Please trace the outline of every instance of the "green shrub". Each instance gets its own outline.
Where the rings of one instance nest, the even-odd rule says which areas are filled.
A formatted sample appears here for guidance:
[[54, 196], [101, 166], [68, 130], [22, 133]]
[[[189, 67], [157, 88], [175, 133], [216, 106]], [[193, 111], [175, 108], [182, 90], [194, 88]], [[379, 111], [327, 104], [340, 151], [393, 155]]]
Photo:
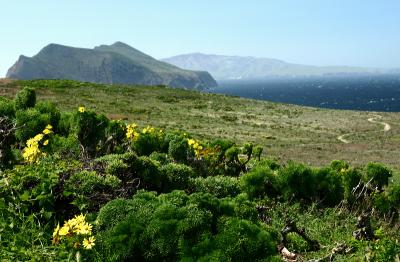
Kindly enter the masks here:
[[328, 167], [326, 168], [322, 168], [314, 170], [314, 179], [315, 183], [314, 194], [314, 201], [326, 206], [333, 206], [339, 203], [343, 199], [344, 193], [344, 189], [342, 183], [342, 178], [339, 172], [335, 171]]
[[[111, 255], [113, 261], [130, 261], [135, 260], [144, 261], [207, 261], [211, 258], [217, 258], [229, 261], [259, 260], [268, 258], [275, 255], [277, 240], [274, 234], [259, 225], [257, 221], [252, 221], [238, 215], [246, 216], [232, 211], [243, 209], [243, 201], [232, 199], [221, 200], [208, 194], [197, 194], [187, 195], [181, 191], [175, 191], [157, 196], [153, 193], [140, 191], [130, 200], [114, 200], [101, 209], [97, 220], [100, 225], [107, 224], [108, 218], [111, 222], [111, 226], [106, 226], [95, 237], [100, 241], [95, 247], [101, 256], [109, 258]], [[254, 206], [249, 207], [256, 213]]]
[[65, 137], [58, 135], [53, 135], [50, 139], [48, 144], [45, 149], [47, 152], [55, 154], [59, 157], [62, 158], [66, 159], [71, 158], [75, 159], [79, 158], [80, 154], [80, 144], [76, 137], [72, 136]]
[[72, 203], [74, 205], [80, 210], [83, 211], [83, 210], [94, 211], [100, 208], [100, 206], [112, 199], [115, 193], [113, 192], [121, 186], [121, 181], [116, 177], [112, 175], [108, 175], [102, 176], [93, 171], [83, 171], [77, 173], [73, 175], [65, 182], [63, 195], [68, 196], [72, 195], [74, 199]]
[[151, 153], [156, 152], [161, 152], [163, 148], [164, 140], [164, 133], [159, 130], [154, 129], [150, 129], [152, 130], [148, 132], [141, 132], [138, 138], [133, 141], [132, 146], [135, 152], [140, 156], [149, 156]]
[[98, 115], [94, 112], [90, 111], [84, 111], [82, 112], [78, 111], [73, 115], [72, 125], [72, 129], [74, 133], [77, 137], [81, 144], [84, 148], [85, 152], [91, 155], [95, 155], [99, 150], [105, 141], [105, 130], [108, 125], [109, 120], [103, 115]]
[[55, 132], [56, 131], [57, 132], [61, 114], [60, 115], [60, 111], [57, 108], [54, 103], [50, 102], [40, 102], [36, 104], [35, 109], [36, 109], [42, 114], [48, 114], [49, 116], [50, 123], [53, 127]]
[[124, 149], [124, 145], [126, 137], [126, 128], [125, 124], [121, 121], [117, 121], [113, 120], [109, 122], [107, 127], [105, 131], [106, 140], [105, 143], [105, 151], [107, 154], [114, 153], [123, 153]]
[[32, 165], [28, 165], [16, 166], [12, 169], [5, 172], [4, 177], [1, 181], [0, 190], [0, 199], [3, 199], [7, 203], [12, 203], [18, 210], [21, 215], [29, 215], [33, 213], [42, 213], [43, 218], [47, 220], [51, 218], [56, 207], [55, 201], [58, 196], [54, 193], [59, 180], [59, 174], [65, 170], [59, 163], [52, 158], [43, 158], [38, 164]]
[[343, 170], [347, 170], [349, 168], [349, 164], [346, 162], [342, 160], [332, 160], [330, 164], [330, 168], [339, 172]]
[[7, 117], [11, 119], [15, 117], [15, 115], [14, 102], [6, 99], [0, 99], [0, 117]]
[[169, 142], [168, 155], [177, 162], [186, 163], [188, 158], [191, 151], [186, 139], [180, 137], [176, 137]]
[[256, 167], [249, 172], [240, 177], [240, 181], [241, 187], [243, 192], [246, 192], [251, 199], [258, 198], [262, 198], [266, 196], [273, 196], [277, 195], [279, 189], [276, 187], [278, 187], [276, 175], [274, 173], [269, 167], [260, 165]]
[[219, 225], [219, 233], [215, 238], [215, 242], [216, 248], [224, 251], [224, 255], [232, 261], [249, 261], [250, 257], [252, 261], [264, 259], [276, 253], [276, 246], [273, 238], [269, 232], [255, 224], [246, 220], [234, 218], [229, 218]]
[[60, 118], [59, 123], [57, 128], [57, 132], [61, 135], [67, 137], [71, 132], [71, 126], [73, 118], [73, 113], [63, 112], [60, 114]]
[[240, 193], [240, 188], [239, 181], [236, 177], [218, 176], [210, 176], [205, 178], [199, 177], [191, 179], [191, 187], [194, 192], [200, 192], [209, 193], [214, 195], [219, 198], [226, 197], [230, 197], [228, 196], [234, 197]]
[[180, 189], [188, 189], [189, 185], [189, 179], [194, 177], [195, 175], [191, 167], [187, 166], [183, 164], [169, 163], [169, 164], [162, 166], [160, 170], [163, 175], [164, 175], [163, 188], [163, 192], [169, 192], [173, 190]]
[[23, 110], [29, 108], [34, 107], [36, 102], [36, 94], [35, 90], [27, 87], [25, 87], [17, 93], [15, 99], [14, 98], [15, 106], [16, 110]]
[[1, 140], [0, 147], [0, 170], [1, 170], [6, 167], [11, 166], [14, 160], [14, 156], [12, 151], [12, 147], [15, 141], [14, 128], [14, 124], [12, 120], [10, 118], [6, 117], [0, 117], [0, 142]]
[[154, 160], [159, 162], [160, 164], [165, 165], [169, 163], [170, 163], [170, 159], [169, 159], [167, 154], [165, 153], [158, 152], [154, 152], [150, 154], [149, 157]]
[[46, 125], [50, 124], [50, 116], [47, 114], [42, 114], [36, 109], [31, 108], [24, 111], [16, 111], [16, 123], [17, 129], [15, 133], [15, 136], [20, 143], [20, 144], [25, 145], [25, 142], [29, 139], [40, 133], [45, 129]]
[[136, 173], [137, 177], [140, 178], [140, 186], [145, 189], [152, 190], [160, 191], [162, 186], [163, 176], [162, 172], [160, 170], [160, 164], [157, 162], [146, 156], [140, 156], [134, 166]]
[[286, 200], [304, 200], [308, 201], [312, 200], [314, 194], [315, 184], [313, 172], [311, 168], [299, 163], [290, 162], [287, 166], [279, 170], [279, 181], [281, 189], [281, 192]]
[[383, 165], [379, 163], [375, 163], [371, 162], [366, 166], [366, 170], [365, 177], [367, 183], [370, 179], [371, 181], [372, 186], [376, 187], [378, 190], [382, 190], [383, 187], [388, 185], [389, 181], [389, 179], [392, 175], [392, 172], [388, 168]]
[[344, 190], [344, 198], [348, 204], [352, 204], [356, 201], [353, 191], [362, 180], [362, 174], [356, 169], [352, 168], [341, 171], [340, 173], [342, 177], [342, 183]]

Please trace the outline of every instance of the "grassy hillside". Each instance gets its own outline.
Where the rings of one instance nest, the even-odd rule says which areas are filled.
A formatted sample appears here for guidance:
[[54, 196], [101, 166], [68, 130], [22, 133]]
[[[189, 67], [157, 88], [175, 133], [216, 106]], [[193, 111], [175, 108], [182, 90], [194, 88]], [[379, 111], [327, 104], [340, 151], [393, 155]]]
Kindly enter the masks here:
[[[371, 161], [378, 161], [400, 170], [400, 149], [397, 145], [400, 141], [400, 113], [379, 113], [383, 118], [379, 120], [391, 125], [391, 129], [383, 133], [383, 125], [366, 121], [377, 113], [369, 112], [347, 111], [321, 109], [274, 103], [199, 92], [161, 87], [99, 85], [69, 81], [3, 81], [0, 85], [0, 96], [12, 97], [21, 86], [35, 87], [39, 98], [56, 102], [62, 110], [72, 110], [81, 105], [105, 114], [112, 119], [125, 119], [138, 123], [183, 130], [190, 132], [199, 138], [229, 138], [239, 142], [251, 141], [263, 146], [265, 154], [282, 161], [295, 160], [320, 166], [328, 163], [333, 159], [341, 159], [349, 161], [355, 165], [361, 165]], [[345, 144], [336, 138], [342, 134], [351, 143]]]
[[[358, 167], [336, 160], [320, 167], [291, 162], [285, 163], [261, 156], [262, 150], [257, 144], [240, 142], [247, 138], [254, 141], [277, 141], [282, 138], [273, 139], [262, 136], [260, 120], [285, 123], [283, 130], [271, 128], [275, 137], [286, 136], [288, 142], [299, 143], [297, 135], [305, 137], [306, 132], [311, 126], [301, 129], [301, 116], [325, 116], [327, 112], [304, 108], [279, 105], [164, 88], [129, 87], [99, 86], [84, 83], [64, 81], [3, 82], [2, 94], [10, 97], [19, 89], [12, 100], [0, 98], [0, 261], [257, 261], [338, 261], [398, 261], [400, 252], [399, 232], [400, 198], [400, 185], [398, 180], [392, 182], [393, 172], [382, 163], [371, 163]], [[396, 127], [386, 123], [388, 117], [372, 115], [365, 122], [380, 126], [386, 135]], [[323, 129], [314, 128], [314, 135], [321, 145], [320, 152], [336, 142], [324, 138]], [[342, 144], [364, 139], [359, 135], [341, 135]], [[334, 118], [325, 122], [328, 129], [339, 116], [333, 113]], [[131, 121], [112, 121], [98, 112], [108, 113], [109, 117]], [[270, 143], [270, 148], [289, 149], [289, 143], [281, 147]], [[65, 113], [49, 98], [70, 111]], [[359, 130], [370, 136], [375, 131]], [[219, 137], [230, 138], [234, 141], [215, 139]], [[37, 99], [36, 90], [41, 94]], [[253, 111], [247, 111], [252, 105]]]

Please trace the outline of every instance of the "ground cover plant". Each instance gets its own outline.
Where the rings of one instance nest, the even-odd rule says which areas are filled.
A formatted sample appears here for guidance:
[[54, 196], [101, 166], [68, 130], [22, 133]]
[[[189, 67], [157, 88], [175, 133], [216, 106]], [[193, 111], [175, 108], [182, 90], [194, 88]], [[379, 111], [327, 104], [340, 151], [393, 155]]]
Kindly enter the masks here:
[[[292, 161], [285, 162], [273, 160], [256, 143], [210, 137], [206, 139], [190, 132], [147, 123], [143, 124], [121, 119], [112, 119], [80, 103], [69, 111], [61, 110], [50, 102], [37, 99], [35, 90], [23, 87], [13, 99], [1, 98], [0, 103], [0, 258], [5, 261], [270, 261], [294, 260], [334, 261], [398, 261], [400, 250], [400, 185], [392, 170], [382, 163], [372, 162], [356, 167], [343, 160], [335, 160], [323, 166], [316, 167]], [[55, 86], [68, 82], [45, 82]], [[87, 85], [73, 81], [74, 85]]]

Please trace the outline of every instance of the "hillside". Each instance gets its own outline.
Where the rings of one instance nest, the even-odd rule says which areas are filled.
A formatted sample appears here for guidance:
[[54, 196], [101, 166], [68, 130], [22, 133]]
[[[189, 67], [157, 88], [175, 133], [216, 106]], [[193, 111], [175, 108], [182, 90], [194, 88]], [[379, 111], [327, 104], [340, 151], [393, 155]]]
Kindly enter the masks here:
[[[305, 129], [315, 142], [322, 141], [327, 129], [336, 130], [331, 122], [361, 121], [365, 114], [348, 112], [319, 111], [309, 108], [267, 103], [162, 87], [128, 86], [109, 86], [65, 80], [11, 81], [1, 80], [0, 115], [0, 258], [7, 261], [186, 261], [399, 261], [400, 191], [399, 175], [384, 163], [372, 162], [355, 166], [345, 161], [335, 160], [321, 166], [274, 159], [262, 139], [262, 133], [250, 133], [259, 126], [265, 130], [281, 129], [274, 133], [278, 141], [285, 135], [302, 136]], [[344, 134], [335, 138], [342, 144], [354, 144], [364, 140], [384, 142], [378, 133], [390, 139], [398, 127], [392, 121], [396, 115], [369, 115], [365, 122], [378, 128], [373, 131], [359, 130], [357, 134]], [[273, 118], [288, 125], [268, 127]], [[317, 117], [317, 126], [305, 125], [311, 117]], [[331, 121], [319, 122], [328, 112], [332, 115]], [[332, 140], [329, 146], [321, 143], [320, 152], [335, 144]], [[241, 126], [248, 130], [237, 139], [235, 132], [242, 132]], [[198, 133], [187, 132], [185, 124]], [[364, 148], [359, 148], [357, 153], [363, 157]], [[134, 111], [131, 104], [141, 105]], [[264, 123], [251, 123], [264, 119]], [[240, 141], [250, 138], [254, 141]]]
[[[353, 67], [343, 66], [314, 66], [288, 63], [281, 60], [266, 58], [247, 57], [235, 56], [212, 55], [197, 53], [185, 54], [163, 59], [162, 60], [166, 62], [177, 66], [181, 68], [192, 70], [204, 70], [209, 72], [215, 79], [220, 80], [245, 79], [257, 79], [271, 77], [283, 77], [306, 76], [320, 76], [328, 74], [365, 74], [386, 73], [385, 70], [370, 68]], [[394, 69], [386, 72], [396, 72]]]
[[199, 72], [184, 70], [163, 62], [157, 60], [121, 42], [117, 42], [109, 46], [105, 45], [100, 46], [93, 49], [75, 48], [56, 44], [51, 44], [45, 47], [36, 55], [30, 58], [22, 55], [18, 60], [7, 72], [7, 77], [14, 79], [70, 79], [97, 83], [112, 84], [131, 84], [154, 85], [167, 85], [173, 87], [177, 87], [193, 89], [204, 89], [217, 86], [215, 80], [206, 72]]
[[[37, 88], [38, 97], [55, 102], [64, 110], [73, 110], [78, 106], [84, 106], [105, 114], [112, 119], [124, 119], [144, 125], [149, 124], [159, 127], [189, 131], [199, 138], [211, 139], [216, 137], [232, 139], [241, 142], [251, 141], [264, 146], [264, 154], [282, 161], [295, 160], [316, 165], [324, 165], [335, 159], [344, 159], [355, 165], [363, 165], [371, 161], [379, 161], [399, 169], [400, 150], [398, 146], [400, 139], [400, 113], [378, 113], [382, 117], [379, 121], [391, 124], [391, 130], [384, 132], [381, 124], [368, 122], [368, 118], [375, 117], [376, 113], [370, 112], [322, 109], [275, 103], [200, 92], [159, 87], [131, 86], [119, 86], [113, 89], [106, 85], [99, 85], [69, 81], [15, 81], [0, 85], [0, 95], [12, 97], [21, 86], [31, 86]], [[346, 144], [336, 139], [342, 135], [351, 142]]]

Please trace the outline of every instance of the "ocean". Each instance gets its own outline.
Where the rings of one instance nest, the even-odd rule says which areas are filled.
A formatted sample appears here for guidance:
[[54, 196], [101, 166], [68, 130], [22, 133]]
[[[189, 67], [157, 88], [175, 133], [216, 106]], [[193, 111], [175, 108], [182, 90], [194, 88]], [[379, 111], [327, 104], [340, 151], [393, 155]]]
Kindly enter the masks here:
[[324, 108], [355, 110], [370, 111], [400, 112], [400, 75], [359, 75], [355, 76], [341, 75], [339, 76], [309, 77], [278, 78], [263, 80], [241, 80], [219, 81], [219, 87], [209, 91], [211, 92], [263, 100]]

